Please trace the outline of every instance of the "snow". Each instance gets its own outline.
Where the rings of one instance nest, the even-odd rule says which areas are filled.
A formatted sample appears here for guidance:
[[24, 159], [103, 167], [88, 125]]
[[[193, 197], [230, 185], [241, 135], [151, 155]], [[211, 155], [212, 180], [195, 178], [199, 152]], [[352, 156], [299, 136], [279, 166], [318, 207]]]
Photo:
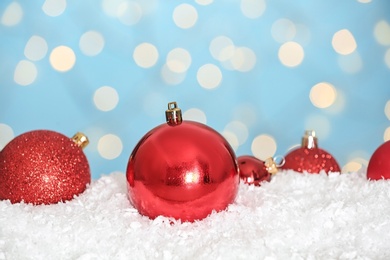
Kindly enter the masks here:
[[194, 223], [185, 223], [162, 217], [152, 220], [139, 214], [130, 204], [127, 197], [126, 179], [124, 173], [111, 173], [93, 181], [86, 191], [71, 201], [57, 204], [36, 206], [22, 203], [12, 204], [8, 201], [0, 201], [0, 259], [204, 259], [390, 259], [390, 181], [367, 181], [364, 171], [345, 174], [334, 173], [314, 175], [287, 171], [276, 174], [270, 182], [265, 183], [260, 187], [249, 186], [241, 183], [236, 201], [225, 211], [212, 214], [205, 219]]

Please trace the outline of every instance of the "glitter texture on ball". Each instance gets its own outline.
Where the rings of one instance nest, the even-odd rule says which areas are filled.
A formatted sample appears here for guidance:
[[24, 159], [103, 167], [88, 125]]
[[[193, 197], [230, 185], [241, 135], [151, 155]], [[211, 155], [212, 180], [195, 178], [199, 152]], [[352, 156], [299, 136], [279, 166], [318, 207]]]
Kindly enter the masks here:
[[306, 131], [304, 136], [302, 139], [302, 146], [289, 152], [285, 157], [285, 164], [280, 168], [285, 170], [290, 169], [299, 172], [306, 172], [310, 173], [317, 174], [323, 171], [327, 173], [332, 172], [340, 172], [340, 167], [335, 159], [331, 154], [324, 150], [318, 147], [317, 139], [315, 135], [315, 131], [310, 130]]
[[9, 200], [13, 203], [22, 202], [36, 204], [50, 204], [57, 203], [61, 201], [71, 200], [74, 196], [83, 192], [91, 180], [90, 168], [86, 157], [81, 148], [88, 144], [88, 139], [79, 132], [72, 138], [67, 137], [59, 133], [48, 130], [35, 130], [19, 135], [6, 145], [0, 153], [0, 200]]

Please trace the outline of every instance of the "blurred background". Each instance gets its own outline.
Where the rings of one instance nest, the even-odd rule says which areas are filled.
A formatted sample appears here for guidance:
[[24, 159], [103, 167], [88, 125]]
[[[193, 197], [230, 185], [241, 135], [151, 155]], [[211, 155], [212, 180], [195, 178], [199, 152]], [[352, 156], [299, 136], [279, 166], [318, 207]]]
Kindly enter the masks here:
[[305, 130], [312, 129], [316, 131], [320, 147], [333, 154], [345, 172], [353, 172], [365, 167], [376, 148], [390, 137], [390, 1], [382, 0], [275, 1], [257, 0], [216, 1], [210, 0], [175, 1], [139, 0], [93, 0], [75, 1], [57, 0], [17, 1], [3, 0], [0, 4], [0, 150], [16, 136], [30, 130], [47, 129], [56, 131], [70, 137], [80, 130], [90, 138], [90, 145], [84, 150], [90, 162], [93, 178], [116, 171], [125, 172], [128, 159], [135, 145], [145, 133], [164, 122], [168, 102], [176, 101], [183, 112], [184, 119], [202, 122], [220, 132], [230, 143], [238, 156], [249, 154], [264, 160], [270, 156], [283, 155], [300, 143]]

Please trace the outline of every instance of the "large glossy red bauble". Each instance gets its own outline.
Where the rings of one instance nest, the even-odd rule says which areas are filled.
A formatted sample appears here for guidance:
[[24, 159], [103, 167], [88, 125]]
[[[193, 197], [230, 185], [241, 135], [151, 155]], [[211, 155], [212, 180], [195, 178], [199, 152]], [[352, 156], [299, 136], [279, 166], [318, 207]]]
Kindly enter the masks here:
[[237, 159], [239, 170], [240, 179], [245, 183], [251, 185], [260, 186], [263, 181], [270, 181], [271, 179], [271, 174], [267, 169], [264, 162], [263, 161], [256, 158], [253, 156], [245, 155], [243, 156], [239, 156]]
[[235, 155], [232, 149], [225, 139], [217, 132], [211, 128], [200, 123], [188, 121], [184, 121], [177, 125], [162, 124], [148, 132], [139, 142], [134, 149], [129, 159], [126, 173], [128, 186], [129, 198], [131, 202], [140, 213], [153, 219], [160, 215], [186, 221], [202, 220], [214, 211], [218, 212], [225, 209], [235, 199], [238, 189], [239, 179], [238, 168]]
[[13, 203], [24, 201], [25, 203], [40, 204], [51, 204], [71, 199], [85, 190], [91, 179], [89, 165], [86, 157], [83, 152], [81, 147], [75, 143], [72, 139], [54, 131], [44, 130], [35, 130], [19, 135], [6, 145], [0, 153], [0, 200], [9, 200]]
[[331, 154], [324, 150], [320, 148], [309, 148], [301, 147], [292, 151], [285, 156], [285, 164], [280, 168], [285, 170], [290, 169], [299, 172], [306, 172], [310, 173], [317, 174], [324, 170], [325, 173], [334, 172], [340, 172], [340, 168], [337, 162]]
[[371, 180], [390, 179], [390, 141], [387, 141], [381, 145], [375, 150], [370, 159], [369, 162], [367, 169], [367, 178]]

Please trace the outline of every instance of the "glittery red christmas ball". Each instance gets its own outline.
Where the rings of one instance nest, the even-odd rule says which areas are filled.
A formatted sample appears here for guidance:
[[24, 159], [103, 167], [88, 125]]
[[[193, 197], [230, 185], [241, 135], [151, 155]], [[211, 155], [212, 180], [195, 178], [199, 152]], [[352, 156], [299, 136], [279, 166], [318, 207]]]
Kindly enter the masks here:
[[390, 179], [390, 141], [387, 141], [381, 145], [375, 150], [370, 159], [369, 162], [367, 169], [367, 178], [371, 180]]
[[337, 162], [333, 156], [325, 150], [318, 148], [317, 139], [314, 131], [306, 131], [304, 136], [302, 140], [302, 147], [297, 149], [293, 150], [285, 156], [285, 164], [280, 168], [285, 170], [290, 169], [299, 172], [305, 172], [317, 174], [324, 170], [326, 173], [333, 172], [340, 172], [340, 168]]
[[271, 174], [267, 168], [264, 161], [263, 161], [252, 156], [246, 155], [242, 156], [239, 156], [237, 159], [239, 170], [240, 179], [245, 183], [251, 185], [260, 186], [263, 181], [270, 181], [271, 179]]
[[87, 159], [82, 150], [82, 148], [89, 142], [81, 133], [77, 133], [72, 139], [54, 131], [44, 130], [37, 130], [25, 133], [16, 137], [4, 147], [0, 154], [0, 199], [5, 200], [9, 199], [12, 203], [22, 202], [36, 204], [51, 204], [71, 199], [85, 190], [87, 185], [91, 179], [89, 165]]
[[238, 190], [239, 179], [238, 168], [235, 155], [232, 149], [225, 139], [218, 132], [207, 126], [196, 122], [182, 121], [180, 109], [173, 102], [168, 104], [167, 117], [167, 124], [163, 124], [149, 131], [139, 142], [134, 149], [129, 159], [126, 174], [127, 178], [129, 199], [133, 205], [140, 213], [153, 219], [160, 215], [186, 221], [200, 220], [208, 216], [213, 211], [221, 211], [234, 201]]

